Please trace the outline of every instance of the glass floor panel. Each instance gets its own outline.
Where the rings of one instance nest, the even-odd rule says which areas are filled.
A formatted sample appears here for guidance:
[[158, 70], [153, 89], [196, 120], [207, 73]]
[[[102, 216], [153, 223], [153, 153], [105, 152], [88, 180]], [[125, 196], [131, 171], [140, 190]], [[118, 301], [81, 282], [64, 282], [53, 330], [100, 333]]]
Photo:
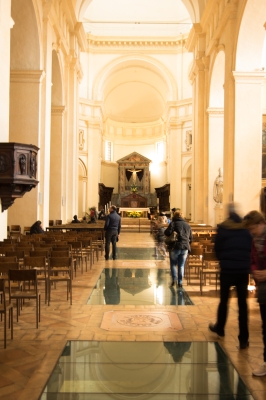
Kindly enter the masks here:
[[166, 343], [158, 342], [134, 342], [126, 343], [118, 342], [70, 341], [66, 346], [41, 396], [41, 400], [52, 400], [119, 399], [138, 398], [159, 400], [163, 399], [182, 400], [219, 400], [224, 399], [252, 400], [253, 398], [243, 382], [217, 342], [170, 342]]
[[169, 287], [171, 282], [171, 278], [168, 270], [156, 268], [151, 269], [131, 268], [122, 269], [110, 268], [105, 268], [102, 273], [87, 303], [91, 305], [102, 305], [106, 304], [117, 305], [119, 304], [124, 305], [194, 305], [184, 288], [175, 288]]
[[117, 259], [122, 260], [164, 260], [164, 258], [160, 253], [156, 247], [152, 248], [153, 247], [147, 248], [135, 248], [129, 247], [131, 248], [121, 247], [117, 247], [116, 252], [117, 250]]

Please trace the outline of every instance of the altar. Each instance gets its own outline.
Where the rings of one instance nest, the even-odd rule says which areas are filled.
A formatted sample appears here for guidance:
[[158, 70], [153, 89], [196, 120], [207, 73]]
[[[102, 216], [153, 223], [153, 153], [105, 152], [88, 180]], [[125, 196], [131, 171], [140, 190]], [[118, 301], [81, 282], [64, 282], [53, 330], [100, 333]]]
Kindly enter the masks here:
[[128, 212], [137, 211], [137, 212], [141, 212], [143, 213], [142, 217], [148, 217], [148, 212], [151, 210], [148, 208], [138, 208], [124, 207], [120, 207], [119, 209], [119, 213], [121, 213], [121, 217], [126, 217]]

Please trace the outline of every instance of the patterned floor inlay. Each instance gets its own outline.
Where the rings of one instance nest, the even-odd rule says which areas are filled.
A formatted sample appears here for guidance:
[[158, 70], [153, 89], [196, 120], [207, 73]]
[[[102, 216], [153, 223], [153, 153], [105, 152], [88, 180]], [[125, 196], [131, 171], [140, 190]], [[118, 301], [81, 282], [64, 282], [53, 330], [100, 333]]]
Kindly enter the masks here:
[[194, 305], [184, 289], [178, 289], [170, 286], [171, 280], [168, 269], [154, 268], [137, 268], [132, 261], [132, 266], [127, 268], [105, 268], [102, 273], [97, 283], [88, 300], [87, 304], [92, 305], [101, 305], [105, 304], [116, 305], [189, 305]]
[[153, 331], [154, 329], [158, 330], [169, 331], [173, 331], [182, 330], [183, 328], [177, 314], [170, 312], [140, 312], [142, 311], [135, 312], [111, 311], [109, 312], [105, 312], [103, 318], [101, 326], [102, 329], [113, 331], [134, 331], [138, 330], [143, 331]]
[[252, 400], [253, 398], [238, 374], [218, 343], [208, 342], [137, 342], [125, 343], [119, 342], [73, 341], [66, 344], [67, 351], [63, 352], [41, 396], [41, 400], [111, 400], [138, 398], [153, 400], [243, 400]]

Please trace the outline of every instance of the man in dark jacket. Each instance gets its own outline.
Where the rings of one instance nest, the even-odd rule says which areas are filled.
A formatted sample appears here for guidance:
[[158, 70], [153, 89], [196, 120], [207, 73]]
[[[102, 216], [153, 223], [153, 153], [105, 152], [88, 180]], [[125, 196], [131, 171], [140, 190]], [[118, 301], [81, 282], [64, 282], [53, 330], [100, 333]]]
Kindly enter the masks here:
[[248, 312], [246, 299], [247, 297], [247, 291], [250, 268], [252, 238], [239, 216], [234, 210], [233, 206], [229, 205], [229, 218], [218, 226], [218, 230], [215, 242], [215, 249], [216, 255], [220, 263], [220, 302], [217, 313], [217, 323], [209, 325], [209, 329], [220, 336], [224, 336], [224, 329], [227, 317], [227, 305], [231, 286], [235, 286], [237, 291], [239, 312], [239, 341], [240, 349], [244, 349], [249, 346], [248, 317]]
[[170, 236], [174, 231], [177, 233], [177, 239], [175, 243], [169, 245], [170, 266], [172, 278], [172, 282], [171, 286], [174, 286], [176, 282], [179, 288], [182, 288], [182, 283], [184, 272], [184, 267], [187, 256], [190, 249], [190, 244], [192, 241], [192, 232], [190, 226], [186, 223], [182, 217], [181, 211], [175, 211], [174, 214], [173, 219], [164, 233], [166, 236]]
[[109, 261], [110, 243], [111, 241], [112, 243], [112, 254], [114, 261], [116, 258], [116, 243], [118, 239], [120, 233], [121, 225], [121, 219], [119, 215], [117, 214], [116, 210], [116, 206], [112, 205], [110, 208], [110, 212], [106, 219], [104, 228], [105, 232], [105, 259]]

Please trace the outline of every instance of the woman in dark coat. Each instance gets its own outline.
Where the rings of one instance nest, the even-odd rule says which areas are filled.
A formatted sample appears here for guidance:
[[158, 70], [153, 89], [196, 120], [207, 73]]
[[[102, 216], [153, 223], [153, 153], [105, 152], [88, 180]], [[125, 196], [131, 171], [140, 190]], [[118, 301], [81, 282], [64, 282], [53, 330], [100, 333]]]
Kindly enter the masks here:
[[37, 234], [44, 233], [44, 230], [42, 228], [41, 221], [37, 221], [31, 226], [30, 230], [30, 234]]

